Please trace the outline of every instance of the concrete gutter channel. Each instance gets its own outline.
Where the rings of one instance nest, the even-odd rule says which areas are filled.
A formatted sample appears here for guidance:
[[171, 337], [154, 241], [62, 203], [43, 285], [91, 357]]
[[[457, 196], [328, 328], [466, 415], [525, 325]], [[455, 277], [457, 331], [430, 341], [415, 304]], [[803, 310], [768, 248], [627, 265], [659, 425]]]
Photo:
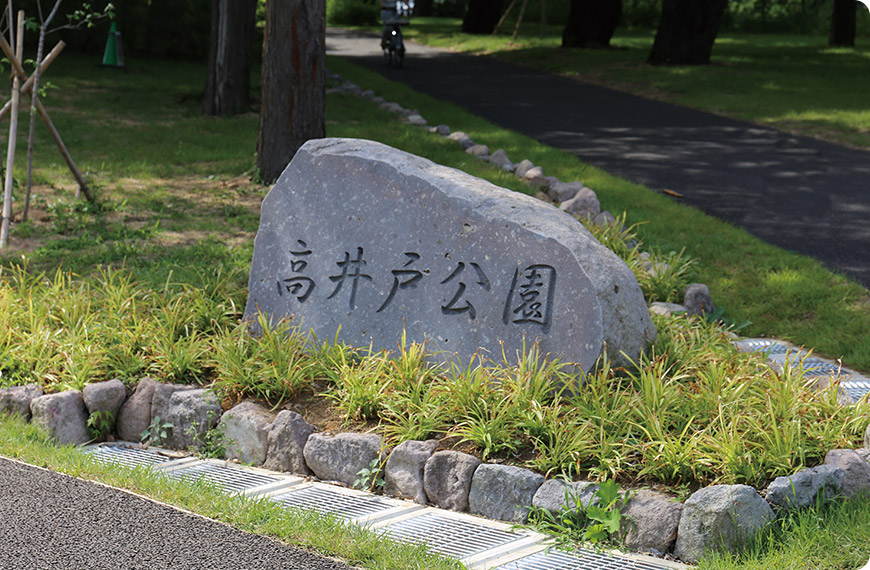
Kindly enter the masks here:
[[689, 568], [685, 565], [646, 556], [607, 551], [595, 552], [583, 549], [567, 552], [547, 548], [552, 545], [545, 535], [472, 515], [423, 506], [419, 504], [319, 482], [313, 482], [301, 477], [215, 460], [200, 460], [190, 457], [175, 459], [177, 452], [155, 448], [144, 449], [133, 443], [116, 442], [86, 446], [84, 450], [103, 463], [147, 468], [177, 480], [206, 480], [228, 494], [241, 494], [252, 497], [266, 497], [285, 506], [329, 515], [374, 529], [396, 540], [409, 543], [424, 543], [435, 553], [458, 560], [470, 569], [523, 570], [660, 570]]

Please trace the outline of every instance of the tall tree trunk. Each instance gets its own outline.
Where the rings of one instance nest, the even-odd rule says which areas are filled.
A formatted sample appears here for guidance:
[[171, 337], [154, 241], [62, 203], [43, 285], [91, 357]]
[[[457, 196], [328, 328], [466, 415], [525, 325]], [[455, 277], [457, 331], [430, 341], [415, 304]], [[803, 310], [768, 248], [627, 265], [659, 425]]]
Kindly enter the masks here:
[[709, 64], [713, 45], [727, 6], [727, 0], [662, 0], [662, 15], [654, 43], [648, 60], [650, 64], [695, 65]]
[[270, 183], [277, 179], [301, 145], [310, 139], [325, 137], [325, 0], [267, 0], [266, 8], [262, 69], [262, 97], [257, 154], [257, 166], [264, 182]]
[[562, 47], [596, 48], [609, 47], [611, 39], [621, 19], [623, 4], [623, 0], [571, 0], [568, 22], [563, 32], [562, 41]]
[[235, 115], [245, 111], [249, 105], [250, 71], [250, 59], [252, 43], [255, 31], [256, 0], [212, 0], [212, 8], [208, 73], [203, 108], [203, 114], [213, 116], [226, 116]]
[[829, 46], [842, 46], [851, 47], [855, 46], [857, 0], [834, 0], [829, 39]]
[[463, 32], [473, 34], [491, 34], [499, 20], [504, 4], [503, 0], [469, 0], [468, 8], [461, 27]]
[[414, 6], [413, 15], [421, 17], [432, 16], [434, 12], [434, 0], [417, 0]]

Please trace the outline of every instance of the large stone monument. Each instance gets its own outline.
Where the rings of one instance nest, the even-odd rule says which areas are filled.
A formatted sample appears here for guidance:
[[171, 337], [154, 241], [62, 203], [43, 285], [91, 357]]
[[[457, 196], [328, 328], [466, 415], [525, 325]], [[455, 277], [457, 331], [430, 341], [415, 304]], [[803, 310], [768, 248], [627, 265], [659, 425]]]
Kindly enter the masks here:
[[656, 336], [642, 293], [630, 269], [571, 216], [542, 202], [376, 142], [351, 139], [310, 140], [298, 152], [264, 200], [250, 276], [246, 315], [254, 324], [259, 310], [273, 322], [290, 316], [323, 339], [338, 338], [353, 345], [395, 350], [404, 328], [410, 341], [427, 341], [430, 351], [440, 351], [445, 360], [456, 356], [465, 361], [482, 348], [491, 357], [500, 358], [502, 349], [512, 360], [516, 351], [538, 342], [543, 353], [551, 353], [588, 370], [604, 350], [619, 364], [638, 356]]

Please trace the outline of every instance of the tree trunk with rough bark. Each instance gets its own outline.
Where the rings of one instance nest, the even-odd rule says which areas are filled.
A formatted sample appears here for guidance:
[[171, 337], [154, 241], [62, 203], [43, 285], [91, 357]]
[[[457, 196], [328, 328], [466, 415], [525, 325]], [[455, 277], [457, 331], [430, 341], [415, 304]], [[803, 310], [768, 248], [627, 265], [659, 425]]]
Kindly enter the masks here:
[[714, 43], [727, 6], [727, 0], [662, 0], [662, 15], [654, 43], [648, 61], [652, 64], [691, 65], [704, 65], [709, 64]]
[[212, 0], [212, 8], [208, 73], [202, 113], [209, 116], [232, 116], [243, 112], [249, 107], [250, 69], [250, 59], [252, 44], [255, 33], [256, 0]]
[[596, 48], [604, 48], [609, 47], [611, 39], [621, 19], [623, 4], [623, 0], [571, 0], [568, 22], [563, 32], [562, 47]]
[[832, 16], [829, 37], [829, 46], [853, 47], [855, 44], [857, 0], [834, 0]]
[[276, 180], [300, 147], [308, 140], [325, 137], [325, 2], [321, 0], [268, 0], [266, 6], [262, 69], [262, 94], [257, 152], [257, 166], [263, 181], [269, 183]]
[[503, 0], [470, 0], [468, 6], [461, 28], [464, 33], [477, 34], [491, 34], [499, 20], [504, 4]]

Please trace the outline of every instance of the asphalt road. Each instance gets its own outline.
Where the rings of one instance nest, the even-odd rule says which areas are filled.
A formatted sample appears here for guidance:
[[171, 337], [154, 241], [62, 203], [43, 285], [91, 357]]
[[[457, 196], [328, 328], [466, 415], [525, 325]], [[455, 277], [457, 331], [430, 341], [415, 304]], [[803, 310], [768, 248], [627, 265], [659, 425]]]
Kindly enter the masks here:
[[[848, 275], [870, 288], [870, 152], [798, 136], [678, 106], [649, 100], [481, 56], [455, 54], [409, 43], [404, 66], [400, 70], [385, 65], [376, 36], [330, 29], [327, 34], [327, 51], [444, 101], [452, 102], [489, 121], [577, 155], [583, 161], [658, 191], [669, 189], [685, 196], [682, 201], [735, 225], [776, 246], [814, 257], [830, 268]], [[459, 131], [463, 125], [449, 125]]]
[[261, 536], [244, 533], [233, 528], [110, 488], [0, 458], [0, 568], [5, 570], [24, 569], [87, 569], [91, 570], [144, 569], [233, 569], [351, 570], [350, 566], [291, 547]]

